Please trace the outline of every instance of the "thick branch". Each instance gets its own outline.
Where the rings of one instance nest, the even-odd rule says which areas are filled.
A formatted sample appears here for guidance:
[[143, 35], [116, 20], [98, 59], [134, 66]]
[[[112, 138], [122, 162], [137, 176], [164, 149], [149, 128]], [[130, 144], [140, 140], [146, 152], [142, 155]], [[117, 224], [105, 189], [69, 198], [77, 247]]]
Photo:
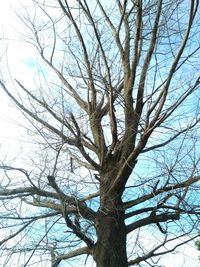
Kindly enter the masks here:
[[155, 215], [154, 214], [135, 222], [128, 225], [126, 229], [127, 234], [136, 229], [142, 227], [146, 225], [148, 225], [161, 222], [165, 222], [171, 220], [179, 220], [180, 218], [180, 217], [179, 213], [163, 213], [165, 214]]
[[65, 260], [73, 258], [81, 255], [88, 254], [88, 255], [91, 254], [91, 250], [87, 247], [83, 247], [78, 249], [77, 249], [69, 252], [60, 256], [57, 256], [56, 260], [55, 261], [52, 266], [53, 267], [57, 267], [62, 260]]
[[200, 181], [200, 176], [195, 176], [197, 177], [192, 177], [187, 180], [184, 181], [170, 186], [165, 186], [157, 190], [156, 191], [149, 194], [143, 196], [134, 200], [124, 203], [123, 207], [126, 209], [134, 206], [144, 202], [148, 200], [153, 198], [158, 195], [164, 193], [171, 191], [173, 191], [177, 189], [188, 187], [193, 184], [199, 181]]
[[55, 180], [55, 177], [51, 176], [46, 177], [48, 178], [49, 183], [52, 187], [57, 192], [58, 196], [62, 203], [64, 207], [66, 212], [68, 212], [67, 207], [68, 205], [72, 205], [78, 208], [79, 211], [81, 215], [82, 216], [87, 219], [90, 220], [94, 221], [96, 216], [96, 212], [94, 212], [91, 208], [87, 207], [87, 206], [85, 203], [74, 197], [69, 197], [63, 193], [59, 187], [58, 186]]

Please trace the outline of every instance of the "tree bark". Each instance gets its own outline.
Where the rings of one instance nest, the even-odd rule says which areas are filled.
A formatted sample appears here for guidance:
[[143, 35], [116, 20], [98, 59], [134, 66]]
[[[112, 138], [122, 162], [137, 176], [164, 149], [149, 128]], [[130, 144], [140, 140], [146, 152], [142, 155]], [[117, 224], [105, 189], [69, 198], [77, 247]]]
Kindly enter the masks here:
[[126, 242], [126, 228], [124, 220], [124, 212], [121, 208], [121, 196], [116, 198], [115, 197], [107, 196], [107, 200], [104, 199], [104, 206], [102, 210], [99, 210], [99, 215], [97, 220], [97, 224], [96, 226], [98, 239], [95, 247], [94, 254], [94, 258], [98, 267], [128, 267], [127, 261]]

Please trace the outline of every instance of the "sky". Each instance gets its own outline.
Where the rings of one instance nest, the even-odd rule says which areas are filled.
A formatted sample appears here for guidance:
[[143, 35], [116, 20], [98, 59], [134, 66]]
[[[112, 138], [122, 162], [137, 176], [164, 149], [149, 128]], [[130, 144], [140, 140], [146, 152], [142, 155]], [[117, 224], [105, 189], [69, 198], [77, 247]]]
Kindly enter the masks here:
[[[30, 59], [33, 54], [33, 48], [32, 48], [26, 44], [21, 42], [19, 36], [18, 31], [21, 32], [23, 28], [20, 24], [18, 19], [13, 10], [18, 6], [18, 1], [14, 0], [8, 0], [6, 1], [2, 1], [1, 5], [0, 14], [0, 59], [1, 80], [6, 81], [6, 85], [12, 86], [16, 84], [10, 84], [12, 83], [7, 81], [10, 80], [10, 75], [14, 78], [28, 82], [30, 76], [34, 76], [34, 71], [30, 63]], [[26, 134], [26, 130], [24, 126], [25, 121], [19, 110], [17, 110], [13, 103], [6, 97], [4, 93], [0, 89], [0, 120], [1, 124], [0, 139], [0, 144], [1, 150], [6, 157], [11, 154], [13, 155], [8, 158], [16, 158], [19, 153], [25, 148], [25, 144], [22, 142], [23, 138], [22, 137]], [[9, 66], [9, 69], [6, 67]], [[26, 4], [28, 1], [26, 0]]]
[[[32, 62], [34, 50], [31, 46], [21, 42], [17, 32], [21, 32], [23, 29], [11, 6], [16, 8], [18, 5], [18, 0], [7, 0], [1, 2], [0, 17], [0, 57], [2, 58], [0, 62], [1, 73], [3, 76], [4, 80], [9, 79], [9, 75], [22, 81], [28, 83], [30, 79], [34, 74], [34, 66]], [[0, 90], [0, 145], [2, 158], [0, 160], [9, 159], [9, 160], [14, 159], [23, 151], [24, 154], [29, 148], [30, 144], [24, 143], [23, 141], [26, 134], [26, 130], [23, 126], [26, 122], [21, 114]], [[170, 267], [199, 267], [198, 258], [199, 253], [195, 248], [193, 243], [186, 245], [181, 249], [179, 249], [179, 254], [167, 256], [160, 262], [163, 262], [163, 266]], [[5, 71], [6, 62], [8, 62], [9, 68], [9, 72]], [[26, 4], [31, 1], [27, 0], [21, 0], [21, 3], [26, 2]], [[6, 47], [8, 50], [7, 56], [5, 55]], [[9, 82], [10, 87], [14, 85]], [[12, 40], [8, 42], [7, 38]]]

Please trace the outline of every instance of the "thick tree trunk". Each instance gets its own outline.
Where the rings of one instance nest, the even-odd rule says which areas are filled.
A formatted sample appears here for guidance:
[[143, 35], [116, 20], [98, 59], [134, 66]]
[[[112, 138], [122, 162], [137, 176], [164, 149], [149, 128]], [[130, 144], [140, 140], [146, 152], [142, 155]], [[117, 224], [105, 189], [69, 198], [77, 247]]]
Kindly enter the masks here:
[[113, 200], [109, 201], [109, 205], [104, 206], [104, 209], [99, 211], [99, 217], [97, 221], [97, 234], [98, 238], [95, 249], [94, 253], [94, 257], [97, 265], [97, 267], [128, 267], [127, 261], [126, 244], [126, 229], [124, 221], [124, 212], [121, 210], [119, 205]]

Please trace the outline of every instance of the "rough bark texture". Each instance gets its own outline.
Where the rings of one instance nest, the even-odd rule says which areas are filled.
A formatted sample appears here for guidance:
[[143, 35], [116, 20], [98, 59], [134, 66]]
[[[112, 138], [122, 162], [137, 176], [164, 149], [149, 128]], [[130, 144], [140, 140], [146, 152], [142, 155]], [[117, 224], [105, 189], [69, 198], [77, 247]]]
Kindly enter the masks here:
[[97, 266], [98, 267], [127, 267], [126, 239], [126, 229], [124, 221], [124, 213], [121, 209], [120, 201], [119, 197], [114, 199], [109, 199], [105, 200], [104, 204], [104, 210], [99, 211], [99, 215], [97, 221], [97, 233], [98, 239], [95, 247], [94, 256]]

